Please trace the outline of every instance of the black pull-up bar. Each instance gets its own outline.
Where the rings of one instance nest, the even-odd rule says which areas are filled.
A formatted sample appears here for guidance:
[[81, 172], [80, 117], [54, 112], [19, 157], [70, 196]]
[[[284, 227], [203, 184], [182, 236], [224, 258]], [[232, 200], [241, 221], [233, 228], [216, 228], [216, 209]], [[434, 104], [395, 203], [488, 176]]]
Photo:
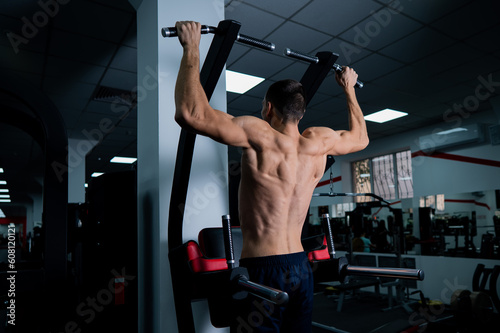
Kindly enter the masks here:
[[[275, 47], [274, 43], [269, 42], [252, 37], [238, 33], [236, 40], [237, 42], [270, 51], [274, 51]], [[162, 37], [174, 37], [178, 36], [176, 27], [165, 27], [161, 29]], [[218, 33], [218, 29], [212, 26], [202, 25], [201, 28], [201, 34], [210, 34], [208, 33], [216, 34]]]
[[[284, 55], [293, 58], [311, 63], [316, 63], [320, 62], [318, 57], [305, 54], [298, 51], [293, 50], [289, 48], [285, 48]], [[332, 66], [333, 70], [334, 69], [338, 72], [342, 72], [342, 66], [339, 65], [335, 63]], [[362, 82], [358, 80], [355, 85], [357, 88], [361, 88], [364, 86], [363, 82]]]

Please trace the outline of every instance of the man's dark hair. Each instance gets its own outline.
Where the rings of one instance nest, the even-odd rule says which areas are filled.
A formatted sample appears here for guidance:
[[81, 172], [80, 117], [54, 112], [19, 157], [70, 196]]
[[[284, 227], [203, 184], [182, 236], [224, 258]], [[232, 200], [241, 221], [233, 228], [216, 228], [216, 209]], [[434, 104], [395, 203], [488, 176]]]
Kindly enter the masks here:
[[300, 82], [290, 79], [289, 79], [276, 82], [271, 85], [266, 93], [265, 100], [272, 103], [278, 110], [282, 114], [284, 122], [293, 121], [299, 121], [305, 112], [306, 102], [305, 90]]

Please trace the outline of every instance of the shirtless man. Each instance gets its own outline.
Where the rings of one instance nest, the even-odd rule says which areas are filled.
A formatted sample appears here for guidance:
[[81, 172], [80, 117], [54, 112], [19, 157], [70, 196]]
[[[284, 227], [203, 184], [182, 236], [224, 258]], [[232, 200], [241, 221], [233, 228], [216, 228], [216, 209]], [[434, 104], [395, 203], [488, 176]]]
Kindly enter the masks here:
[[[369, 141], [363, 115], [355, 96], [354, 86], [358, 75], [351, 68], [345, 67], [342, 73], [335, 78], [346, 94], [350, 124], [350, 130], [337, 131], [324, 127], [311, 127], [300, 133], [297, 125], [305, 111], [305, 101], [304, 90], [299, 82], [292, 80], [278, 81], [270, 87], [263, 101], [262, 110], [262, 119], [251, 116], [234, 117], [210, 106], [199, 80], [199, 46], [201, 26], [196, 22], [177, 22], [176, 26], [183, 53], [175, 90], [176, 113], [175, 120], [183, 127], [227, 145], [243, 148], [239, 200], [239, 211], [243, 242], [240, 265], [248, 268], [250, 280], [288, 292], [291, 299], [286, 307], [282, 307], [251, 301], [240, 311], [232, 328], [233, 332], [268, 332], [307, 332], [311, 330], [312, 298], [313, 286], [312, 275], [301, 241], [301, 233], [314, 189], [323, 175], [327, 155], [343, 155], [364, 149]], [[256, 310], [261, 316], [255, 317]]]

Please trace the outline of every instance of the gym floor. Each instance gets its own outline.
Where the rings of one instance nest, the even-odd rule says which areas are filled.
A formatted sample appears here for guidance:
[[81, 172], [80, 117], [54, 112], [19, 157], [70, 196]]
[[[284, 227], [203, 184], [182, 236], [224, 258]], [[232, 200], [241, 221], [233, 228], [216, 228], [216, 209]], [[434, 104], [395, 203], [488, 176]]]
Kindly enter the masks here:
[[[334, 329], [330, 330], [315, 326], [312, 331], [314, 333], [337, 332], [348, 333], [398, 333], [403, 332], [416, 324], [424, 317], [418, 311], [419, 303], [415, 302], [410, 302], [410, 307], [416, 311], [410, 314], [401, 307], [394, 307], [390, 310], [386, 310], [389, 304], [385, 295], [378, 296], [374, 293], [362, 292], [358, 292], [356, 296], [345, 297], [341, 313], [337, 311], [337, 298], [335, 295], [331, 296], [327, 296], [322, 292], [315, 293], [313, 317], [313, 322], [323, 325], [329, 326]], [[457, 332], [454, 327], [456, 327], [451, 317], [446, 324], [446, 328], [442, 326], [437, 331], [429, 327], [425, 328], [421, 328], [421, 332]], [[437, 317], [443, 318], [450, 315], [446, 310], [442, 315]]]

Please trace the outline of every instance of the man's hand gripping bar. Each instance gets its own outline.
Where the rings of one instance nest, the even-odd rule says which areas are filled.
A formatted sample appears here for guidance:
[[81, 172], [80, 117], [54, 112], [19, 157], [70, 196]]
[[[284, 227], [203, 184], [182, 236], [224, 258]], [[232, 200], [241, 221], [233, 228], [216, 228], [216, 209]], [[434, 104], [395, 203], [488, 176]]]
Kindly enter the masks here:
[[[237, 42], [251, 46], [259, 48], [270, 51], [274, 51], [275, 47], [274, 43], [269, 42], [252, 37], [238, 33], [236, 40]], [[178, 36], [176, 27], [165, 27], [161, 29], [162, 37], [176, 37]], [[201, 28], [201, 34], [207, 34], [212, 33], [214, 34], [219, 33], [217, 27], [202, 25]]]

